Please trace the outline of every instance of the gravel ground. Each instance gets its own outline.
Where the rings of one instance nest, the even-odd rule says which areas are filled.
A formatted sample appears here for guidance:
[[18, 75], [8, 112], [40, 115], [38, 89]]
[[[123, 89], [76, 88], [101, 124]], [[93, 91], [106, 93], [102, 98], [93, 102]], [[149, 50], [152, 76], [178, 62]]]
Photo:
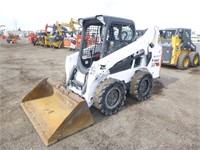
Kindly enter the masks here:
[[[44, 146], [29, 120], [20, 106], [21, 101], [26, 94], [43, 78], [48, 76], [57, 82], [61, 83], [65, 74], [64, 65], [66, 55], [73, 53], [66, 49], [57, 49], [35, 46], [28, 43], [26, 39], [19, 40], [17, 44], [8, 44], [0, 38], [0, 150], [14, 150], [18, 149], [23, 150], [41, 150], [39, 149], [58, 150], [66, 149], [71, 150], [87, 150], [124, 149], [128, 150], [139, 149], [177, 149], [186, 150], [190, 149], [195, 150], [200, 149], [200, 67], [193, 68], [183, 71], [177, 69], [173, 67], [165, 66], [161, 67], [161, 77], [155, 81], [152, 97], [144, 102], [138, 102], [132, 99], [128, 95], [125, 105], [121, 111], [115, 115], [107, 117], [100, 114], [98, 110], [90, 108], [95, 121], [94, 125], [84, 130], [66, 138], [49, 147]], [[200, 53], [200, 44], [197, 44], [198, 50]]]

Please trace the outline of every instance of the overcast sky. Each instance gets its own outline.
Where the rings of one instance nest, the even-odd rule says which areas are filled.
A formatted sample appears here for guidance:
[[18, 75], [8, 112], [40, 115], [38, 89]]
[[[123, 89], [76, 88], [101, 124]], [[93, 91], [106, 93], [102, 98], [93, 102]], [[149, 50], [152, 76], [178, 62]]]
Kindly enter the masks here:
[[54, 0], [56, 1], [51, 0], [51, 2], [46, 0], [4, 0], [0, 2], [1, 7], [0, 10], [0, 24], [4, 24], [9, 29], [15, 29], [20, 27], [23, 30], [35, 30], [44, 29], [46, 23], [52, 24], [58, 21], [69, 23], [70, 18], [78, 19], [79, 18], [94, 16], [99, 14], [115, 16], [131, 19], [135, 22], [137, 29], [141, 29], [156, 25], [161, 28], [174, 27], [184, 27], [191, 28], [194, 30], [200, 30], [200, 11], [199, 0], [134, 0]]

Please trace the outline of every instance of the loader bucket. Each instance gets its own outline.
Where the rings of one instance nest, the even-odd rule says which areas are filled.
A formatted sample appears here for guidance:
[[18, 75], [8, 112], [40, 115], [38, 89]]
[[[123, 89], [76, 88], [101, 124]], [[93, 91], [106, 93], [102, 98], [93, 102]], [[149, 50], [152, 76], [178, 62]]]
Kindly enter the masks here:
[[67, 90], [62, 86], [60, 86], [48, 78], [45, 78], [29, 93], [23, 98], [21, 105], [26, 114], [32, 123], [37, 132], [46, 146], [48, 146], [67, 136], [68, 136], [86, 128], [93, 124], [93, 119], [90, 111], [87, 105], [86, 101], [77, 95]]

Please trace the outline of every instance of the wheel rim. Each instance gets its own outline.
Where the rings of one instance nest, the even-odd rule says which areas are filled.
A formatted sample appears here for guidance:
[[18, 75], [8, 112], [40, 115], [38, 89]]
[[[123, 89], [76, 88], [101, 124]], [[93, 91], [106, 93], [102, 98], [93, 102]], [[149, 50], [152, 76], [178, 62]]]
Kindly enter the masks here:
[[186, 67], [189, 65], [189, 58], [185, 58], [183, 63], [185, 68]]
[[193, 61], [195, 65], [198, 64], [199, 59], [197, 54], [194, 58], [194, 61]]
[[112, 109], [116, 107], [119, 103], [120, 101], [119, 102], [121, 95], [120, 90], [117, 88], [111, 88], [108, 92], [106, 96], [106, 102], [105, 100], [106, 103], [105, 104], [108, 109]]
[[150, 84], [148, 79], [145, 79], [141, 81], [140, 87], [140, 91], [142, 94], [146, 94], [148, 92], [149, 86]]

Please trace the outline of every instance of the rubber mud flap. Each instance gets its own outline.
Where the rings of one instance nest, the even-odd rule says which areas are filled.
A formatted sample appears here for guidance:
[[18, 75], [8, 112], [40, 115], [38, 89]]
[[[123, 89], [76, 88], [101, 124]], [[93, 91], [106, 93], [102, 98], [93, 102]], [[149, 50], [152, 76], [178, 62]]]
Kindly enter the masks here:
[[48, 78], [45, 78], [29, 93], [23, 98], [21, 105], [26, 114], [32, 123], [37, 132], [46, 146], [48, 146], [67, 136], [71, 135], [90, 126], [94, 123], [93, 118], [85, 100], [72, 92], [65, 89], [64, 87], [60, 86]]

